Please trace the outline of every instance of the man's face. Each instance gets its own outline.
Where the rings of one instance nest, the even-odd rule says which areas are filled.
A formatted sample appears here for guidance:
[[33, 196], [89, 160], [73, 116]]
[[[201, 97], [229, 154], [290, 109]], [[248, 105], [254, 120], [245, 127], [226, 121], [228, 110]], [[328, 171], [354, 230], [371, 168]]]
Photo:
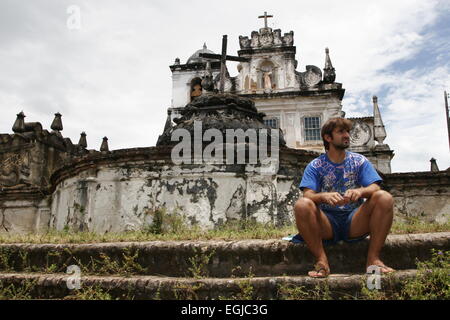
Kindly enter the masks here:
[[337, 149], [343, 150], [349, 147], [350, 145], [350, 135], [349, 131], [345, 128], [338, 128], [340, 127], [333, 129], [331, 139], [327, 139], [327, 140], [331, 146], [332, 144], [336, 150]]

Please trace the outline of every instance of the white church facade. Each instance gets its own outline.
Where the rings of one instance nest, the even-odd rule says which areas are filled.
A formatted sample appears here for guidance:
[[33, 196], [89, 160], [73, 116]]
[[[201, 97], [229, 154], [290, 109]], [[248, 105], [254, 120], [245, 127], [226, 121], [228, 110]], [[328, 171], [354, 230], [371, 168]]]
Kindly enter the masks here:
[[[320, 134], [320, 128], [327, 119], [346, 115], [342, 110], [342, 102], [345, 91], [341, 83], [336, 82], [336, 73], [331, 61], [328, 48], [325, 49], [323, 70], [313, 65], [306, 65], [306, 71], [297, 71], [296, 50], [293, 31], [282, 34], [280, 29], [273, 30], [266, 25], [258, 31], [253, 31], [250, 36], [240, 36], [238, 56], [248, 60], [238, 64], [238, 76], [232, 77], [226, 72], [224, 91], [253, 99], [259, 112], [265, 113], [265, 122], [275, 128], [280, 128], [288, 147], [323, 152], [324, 148]], [[171, 112], [171, 119], [178, 118], [178, 111], [202, 93], [202, 79], [207, 71], [211, 72], [217, 89], [220, 73], [220, 62], [201, 57], [202, 53], [214, 53], [205, 46], [194, 53], [183, 65], [178, 58], [171, 67], [173, 88]], [[377, 169], [383, 173], [390, 173], [393, 152], [384, 142], [386, 135], [376, 97], [373, 97], [373, 115], [361, 118], [349, 118], [354, 124], [351, 136], [351, 150], [363, 154], [370, 159]], [[265, 20], [269, 17], [265, 14]]]

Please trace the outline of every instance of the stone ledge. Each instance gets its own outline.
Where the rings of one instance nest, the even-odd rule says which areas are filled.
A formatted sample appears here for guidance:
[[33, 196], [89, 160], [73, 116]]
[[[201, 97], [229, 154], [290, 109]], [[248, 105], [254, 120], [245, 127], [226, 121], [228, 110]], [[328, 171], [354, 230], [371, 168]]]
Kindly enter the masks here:
[[[283, 299], [279, 294], [280, 286], [294, 288], [302, 286], [307, 290], [314, 290], [318, 287], [328, 286], [332, 298], [349, 297], [358, 297], [367, 280], [367, 274], [335, 274], [326, 279], [314, 279], [307, 276], [291, 277], [286, 276], [280, 277], [223, 278], [218, 279], [208, 278], [197, 279], [191, 278], [177, 278], [150, 276], [125, 277], [109, 276], [91, 276], [81, 277], [80, 282], [82, 288], [92, 286], [99, 287], [108, 292], [113, 297], [126, 297], [130, 295], [135, 299], [216, 299], [221, 297], [230, 298], [243, 293], [243, 286], [250, 287], [254, 299]], [[0, 283], [4, 285], [23, 285], [25, 281], [35, 281], [35, 286], [31, 294], [32, 297], [45, 298], [61, 298], [74, 293], [66, 287], [70, 275], [50, 274], [1, 273], [0, 278]], [[417, 270], [396, 271], [394, 274], [381, 276], [381, 291], [397, 291], [401, 286], [402, 281], [413, 278], [416, 274]]]
[[[211, 277], [245, 276], [250, 273], [259, 276], [301, 275], [312, 269], [314, 259], [304, 244], [295, 244], [281, 240], [241, 240], [239, 241], [165, 241], [77, 244], [0, 244], [0, 253], [9, 255], [9, 260], [14, 271], [21, 271], [31, 266], [36, 270], [44, 270], [53, 264], [60, 270], [72, 264], [81, 264], [87, 267], [94, 258], [100, 266], [108, 261], [114, 261], [123, 266], [125, 261], [124, 253], [130, 256], [136, 255], [135, 261], [136, 265], [146, 268], [145, 272], [137, 271], [132, 273], [174, 276], [187, 276], [192, 265], [191, 259], [199, 259], [200, 264], [202, 256], [212, 256], [205, 265], [204, 272]], [[398, 270], [415, 268], [417, 259], [423, 261], [431, 258], [431, 249], [442, 250], [450, 250], [450, 232], [422, 234], [389, 235], [381, 256], [386, 264]], [[365, 271], [366, 257], [369, 241], [366, 239], [361, 242], [352, 244], [342, 243], [325, 247], [332, 272], [341, 273], [357, 273]], [[25, 252], [28, 260], [24, 263], [20, 262]]]

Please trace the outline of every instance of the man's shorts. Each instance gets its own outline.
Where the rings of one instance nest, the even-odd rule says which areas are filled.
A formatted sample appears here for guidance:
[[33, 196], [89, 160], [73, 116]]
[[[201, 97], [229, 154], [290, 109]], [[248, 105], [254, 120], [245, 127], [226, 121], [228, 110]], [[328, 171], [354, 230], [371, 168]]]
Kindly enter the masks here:
[[[349, 233], [352, 220], [353, 216], [359, 208], [359, 206], [353, 210], [347, 211], [334, 211], [322, 210], [325, 214], [329, 220], [333, 230], [333, 239], [327, 240], [323, 240], [323, 245], [335, 244], [340, 241], [344, 241], [350, 243], [362, 241], [364, 239], [370, 234], [368, 233], [360, 237], [354, 238], [349, 238]], [[304, 242], [303, 238], [298, 234], [292, 238], [292, 242]]]

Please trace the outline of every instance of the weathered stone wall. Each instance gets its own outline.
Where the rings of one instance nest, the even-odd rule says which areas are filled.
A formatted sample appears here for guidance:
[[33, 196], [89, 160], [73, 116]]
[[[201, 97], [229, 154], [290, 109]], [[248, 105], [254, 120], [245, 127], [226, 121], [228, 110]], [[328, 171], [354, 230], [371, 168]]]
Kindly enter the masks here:
[[153, 222], [153, 214], [157, 209], [164, 208], [169, 212], [178, 211], [190, 225], [199, 225], [204, 228], [212, 228], [232, 220], [250, 219], [262, 222], [284, 223], [292, 220], [292, 208], [299, 194], [297, 185], [305, 165], [318, 154], [297, 150], [281, 149], [279, 174], [263, 175], [252, 167], [244, 165], [172, 165], [167, 148], [156, 147], [152, 148], [121, 150], [108, 154], [86, 156], [77, 162], [58, 170], [52, 178], [55, 184], [52, 201], [52, 211], [50, 227], [60, 230], [66, 227], [76, 230], [86, 230], [98, 232], [114, 232], [139, 229]]
[[450, 217], [450, 171], [441, 171], [437, 172], [415, 172], [388, 174], [385, 177], [386, 188], [394, 197], [394, 213], [397, 220], [403, 221], [412, 218], [418, 218], [430, 222], [444, 223], [449, 221]]
[[0, 233], [35, 233], [44, 232], [48, 230], [50, 215], [50, 207], [49, 196], [44, 195], [41, 190], [35, 187], [22, 187], [22, 188], [3, 190], [0, 199]]

